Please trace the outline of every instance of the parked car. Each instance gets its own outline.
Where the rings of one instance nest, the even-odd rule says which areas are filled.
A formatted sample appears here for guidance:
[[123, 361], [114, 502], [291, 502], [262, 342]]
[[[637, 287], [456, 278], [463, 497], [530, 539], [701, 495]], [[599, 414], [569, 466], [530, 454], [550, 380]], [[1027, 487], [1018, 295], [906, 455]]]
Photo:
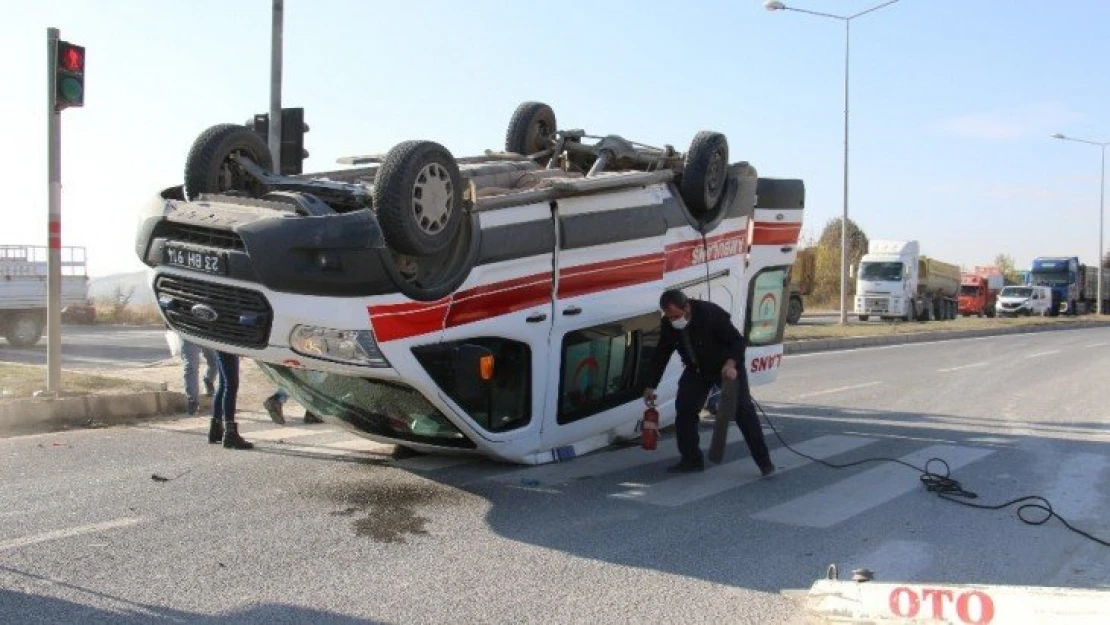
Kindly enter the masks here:
[[997, 298], [996, 311], [998, 317], [1041, 315], [1047, 315], [1051, 312], [1053, 300], [1051, 288], [1046, 286], [1005, 286]]

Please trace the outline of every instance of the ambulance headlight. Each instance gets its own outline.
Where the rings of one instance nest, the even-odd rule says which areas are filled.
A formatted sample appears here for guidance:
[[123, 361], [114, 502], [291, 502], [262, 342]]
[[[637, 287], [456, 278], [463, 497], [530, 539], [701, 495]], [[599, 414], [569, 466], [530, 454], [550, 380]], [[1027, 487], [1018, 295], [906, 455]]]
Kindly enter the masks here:
[[298, 325], [292, 331], [290, 337], [290, 345], [293, 351], [306, 356], [343, 363], [375, 367], [390, 367], [389, 363], [381, 352], [371, 331], [365, 330], [338, 330], [306, 325]]

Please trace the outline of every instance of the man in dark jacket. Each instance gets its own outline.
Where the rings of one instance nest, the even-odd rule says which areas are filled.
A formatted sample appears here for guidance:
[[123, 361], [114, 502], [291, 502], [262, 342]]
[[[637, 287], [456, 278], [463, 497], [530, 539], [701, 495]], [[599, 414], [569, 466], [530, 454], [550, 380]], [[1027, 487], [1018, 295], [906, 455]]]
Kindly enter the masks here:
[[656, 350], [644, 393], [644, 400], [650, 404], [656, 400], [655, 389], [662, 377], [674, 351], [678, 351], [685, 368], [679, 380], [676, 402], [676, 438], [681, 457], [679, 463], [668, 468], [669, 472], [685, 473], [704, 470], [704, 461], [700, 447], [698, 430], [699, 414], [712, 387], [721, 383], [722, 379], [739, 381], [738, 408], [735, 420], [763, 477], [772, 474], [774, 469], [751, 398], [746, 373], [744, 369], [746, 340], [734, 326], [728, 313], [714, 303], [688, 299], [680, 290], [667, 290], [660, 296], [660, 305], [663, 315], [659, 345]]

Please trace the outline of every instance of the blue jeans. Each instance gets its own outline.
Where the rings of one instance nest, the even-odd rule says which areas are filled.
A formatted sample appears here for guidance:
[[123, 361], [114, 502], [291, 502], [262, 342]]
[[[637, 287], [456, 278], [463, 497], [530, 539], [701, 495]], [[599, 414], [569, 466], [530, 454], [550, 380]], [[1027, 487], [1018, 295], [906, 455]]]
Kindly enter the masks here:
[[279, 402], [283, 404], [286, 403], [289, 397], [287, 392], [283, 388], [279, 387], [273, 395], [273, 396], [277, 398]]
[[184, 365], [183, 377], [185, 394], [188, 401], [195, 404], [199, 401], [198, 381], [201, 357], [205, 359], [206, 369], [204, 379], [210, 382], [214, 382], [218, 374], [218, 368], [215, 351], [208, 348], [204, 348], [187, 340], [183, 340], [181, 355]]
[[221, 419], [226, 423], [234, 423], [235, 419], [237, 398], [239, 386], [239, 356], [223, 352], [217, 352], [217, 357], [219, 373], [219, 381], [213, 401], [212, 411], [212, 418]]

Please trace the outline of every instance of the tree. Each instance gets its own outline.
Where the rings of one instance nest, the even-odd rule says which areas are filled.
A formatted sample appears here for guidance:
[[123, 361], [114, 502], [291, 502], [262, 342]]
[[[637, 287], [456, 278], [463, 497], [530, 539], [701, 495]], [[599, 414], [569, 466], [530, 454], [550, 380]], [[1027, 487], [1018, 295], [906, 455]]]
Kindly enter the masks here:
[[[813, 299], [819, 302], [834, 302], [839, 305], [841, 257], [841, 218], [834, 218], [827, 223], [818, 240], [815, 253], [815, 276], [813, 290]], [[847, 229], [848, 260], [849, 266], [856, 266], [867, 250], [868, 238], [855, 222], [849, 219]], [[848, 288], [849, 297], [854, 293], [854, 285], [849, 277]]]
[[1021, 284], [1021, 277], [1020, 273], [1016, 268], [1015, 262], [1012, 257], [1003, 253], [999, 253], [994, 260], [994, 265], [999, 268], [1004, 278], [1004, 284], [1009, 285], [1014, 285]]

